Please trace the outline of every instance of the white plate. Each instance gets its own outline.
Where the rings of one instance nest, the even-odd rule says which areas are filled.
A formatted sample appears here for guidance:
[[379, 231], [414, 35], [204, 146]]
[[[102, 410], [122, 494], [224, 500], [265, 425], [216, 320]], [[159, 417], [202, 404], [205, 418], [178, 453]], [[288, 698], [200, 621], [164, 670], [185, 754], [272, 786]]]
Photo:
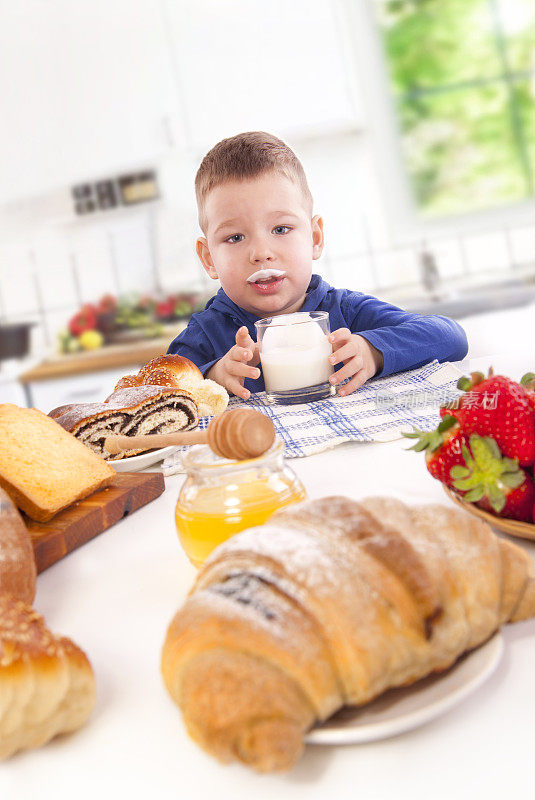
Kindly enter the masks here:
[[123, 472], [140, 471], [164, 459], [171, 453], [177, 449], [176, 445], [154, 450], [134, 456], [129, 457], [117, 460], [108, 460], [107, 463], [111, 465], [117, 472]]
[[306, 744], [333, 745], [363, 743], [390, 737], [413, 729], [445, 713], [479, 687], [493, 672], [501, 659], [503, 648], [503, 640], [500, 633], [496, 633], [488, 642], [457, 661], [455, 665], [445, 672], [425, 678], [409, 687], [389, 690], [372, 702], [360, 708], [343, 708], [320, 726], [312, 729], [305, 738]]

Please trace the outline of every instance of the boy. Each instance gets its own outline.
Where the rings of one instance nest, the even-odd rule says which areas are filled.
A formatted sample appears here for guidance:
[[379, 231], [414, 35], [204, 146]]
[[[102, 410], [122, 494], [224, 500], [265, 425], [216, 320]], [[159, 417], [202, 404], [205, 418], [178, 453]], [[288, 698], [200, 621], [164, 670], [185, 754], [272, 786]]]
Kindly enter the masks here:
[[467, 352], [467, 343], [463, 328], [446, 317], [411, 314], [360, 292], [334, 289], [312, 272], [312, 262], [321, 256], [324, 242], [322, 217], [312, 214], [312, 198], [302, 165], [292, 151], [280, 139], [262, 132], [249, 132], [221, 141], [203, 159], [195, 181], [200, 226], [205, 236], [197, 240], [197, 253], [208, 275], [221, 281], [221, 288], [201, 312], [193, 315], [186, 329], [173, 340], [167, 352], [186, 356], [198, 366], [205, 377], [216, 381], [232, 393], [246, 400], [251, 393], [264, 390], [253, 323], [261, 318], [299, 311], [323, 310], [329, 313], [333, 353], [329, 360], [335, 365], [343, 365], [329, 378], [334, 385], [350, 379], [339, 391], [340, 396], [350, 394], [371, 378], [421, 366], [436, 358], [440, 361], [463, 359]]

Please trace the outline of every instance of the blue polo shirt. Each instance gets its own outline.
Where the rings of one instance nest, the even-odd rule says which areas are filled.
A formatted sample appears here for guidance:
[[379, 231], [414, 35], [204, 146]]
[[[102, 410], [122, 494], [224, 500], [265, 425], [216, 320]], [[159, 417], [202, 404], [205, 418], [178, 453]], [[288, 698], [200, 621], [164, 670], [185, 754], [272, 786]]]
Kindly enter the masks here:
[[[466, 356], [468, 348], [466, 334], [460, 325], [447, 317], [434, 315], [424, 316], [408, 312], [360, 292], [333, 288], [318, 275], [312, 276], [301, 311], [328, 311], [331, 331], [346, 327], [365, 338], [383, 354], [383, 369], [376, 377], [386, 376], [393, 373], [421, 366], [435, 359], [441, 362], [461, 360]], [[186, 329], [171, 342], [167, 352], [183, 355], [195, 363], [204, 375], [235, 343], [236, 332], [241, 326], [246, 326], [252, 339], [256, 341], [255, 322], [260, 318], [238, 307], [221, 288], [208, 302], [204, 310], [193, 315]], [[262, 374], [258, 379], [245, 379], [244, 386], [252, 392], [264, 391], [264, 382]]]

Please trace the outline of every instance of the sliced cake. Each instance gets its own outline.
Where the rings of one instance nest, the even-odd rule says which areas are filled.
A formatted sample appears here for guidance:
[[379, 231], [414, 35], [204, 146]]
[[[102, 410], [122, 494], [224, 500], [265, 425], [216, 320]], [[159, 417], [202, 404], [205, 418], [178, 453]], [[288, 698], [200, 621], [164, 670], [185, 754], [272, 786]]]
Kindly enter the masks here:
[[198, 423], [198, 407], [190, 393], [184, 390], [153, 386], [139, 386], [118, 389], [104, 403], [91, 403], [67, 405], [53, 410], [50, 414], [59, 424], [96, 453], [108, 460], [115, 460], [145, 452], [148, 448], [127, 450], [113, 455], [108, 453], [104, 446], [105, 439], [112, 434], [130, 435], [158, 433], [168, 433], [195, 428]]

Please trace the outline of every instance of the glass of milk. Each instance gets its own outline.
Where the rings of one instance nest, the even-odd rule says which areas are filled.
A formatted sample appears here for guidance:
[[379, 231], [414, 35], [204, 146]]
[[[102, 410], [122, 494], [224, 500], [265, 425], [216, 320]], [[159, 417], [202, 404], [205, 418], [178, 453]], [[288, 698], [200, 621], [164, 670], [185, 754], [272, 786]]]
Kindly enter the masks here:
[[281, 315], [259, 320], [255, 323], [267, 398], [272, 402], [284, 404], [304, 403], [325, 398], [335, 394], [335, 388], [328, 382], [334, 368], [328, 361], [333, 349], [328, 339], [330, 331], [328, 312], [314, 311]]

